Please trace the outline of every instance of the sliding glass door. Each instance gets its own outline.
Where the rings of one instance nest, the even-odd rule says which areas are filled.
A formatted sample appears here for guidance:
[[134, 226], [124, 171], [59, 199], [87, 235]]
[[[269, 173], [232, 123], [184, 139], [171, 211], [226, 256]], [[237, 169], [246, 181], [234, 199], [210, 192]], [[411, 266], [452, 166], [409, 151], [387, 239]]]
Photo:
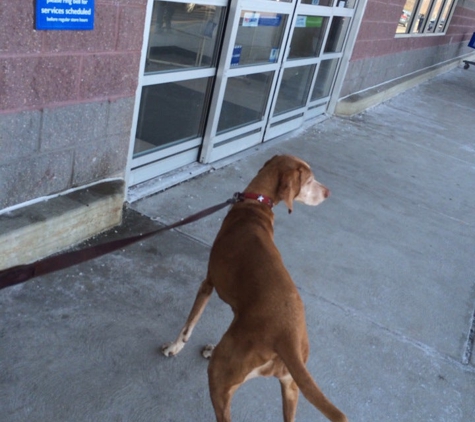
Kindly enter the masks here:
[[173, 1], [149, 0], [141, 72], [134, 123], [135, 130], [133, 153], [129, 184], [134, 185], [194, 162], [209, 163], [229, 156], [297, 128], [307, 119], [325, 113], [332, 91], [334, 80], [340, 66], [349, 29], [352, 22], [356, 0], [204, 0], [200, 3]]
[[148, 17], [149, 23], [148, 39], [142, 71], [139, 109], [137, 114], [130, 185], [134, 185], [171, 170], [197, 161], [204, 134], [222, 39], [227, 5], [226, 1], [210, 0], [200, 3], [188, 3], [177, 1], [156, 1], [149, 3]]

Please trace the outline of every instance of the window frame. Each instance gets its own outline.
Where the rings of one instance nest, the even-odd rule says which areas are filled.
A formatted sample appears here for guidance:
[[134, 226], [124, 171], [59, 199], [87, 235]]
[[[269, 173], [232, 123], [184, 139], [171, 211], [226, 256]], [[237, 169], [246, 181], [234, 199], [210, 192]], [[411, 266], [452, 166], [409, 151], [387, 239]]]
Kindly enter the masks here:
[[[431, 19], [425, 19], [419, 31], [416, 29], [419, 24], [419, 19], [420, 11], [424, 4], [424, 0], [414, 0], [414, 7], [410, 17], [408, 20], [404, 31], [400, 31], [401, 27], [399, 20], [394, 37], [400, 38], [430, 36], [441, 36], [445, 35], [448, 28], [456, 6], [459, 0], [442, 0], [442, 4], [441, 4], [434, 21], [435, 28], [430, 26]], [[438, 0], [429, 0], [426, 15], [430, 17], [437, 5]], [[447, 12], [447, 16], [440, 31], [436, 31], [446, 10]], [[401, 14], [404, 10], [408, 10], [403, 7]]]

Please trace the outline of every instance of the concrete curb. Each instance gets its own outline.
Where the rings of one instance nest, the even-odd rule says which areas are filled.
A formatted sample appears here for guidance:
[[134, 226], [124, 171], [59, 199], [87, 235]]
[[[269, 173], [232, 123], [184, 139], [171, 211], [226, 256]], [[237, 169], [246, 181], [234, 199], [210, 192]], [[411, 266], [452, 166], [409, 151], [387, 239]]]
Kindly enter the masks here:
[[0, 215], [0, 270], [19, 265], [30, 263], [70, 247], [83, 241], [120, 223], [122, 219], [122, 211], [124, 199], [124, 181], [117, 180], [102, 183], [42, 202], [31, 205]]
[[458, 58], [447, 63], [440, 64], [388, 82], [361, 92], [346, 97], [339, 100], [335, 109], [335, 114], [339, 116], [352, 116], [360, 113], [369, 108], [385, 102], [399, 94], [441, 74], [449, 71], [462, 64], [462, 59]]

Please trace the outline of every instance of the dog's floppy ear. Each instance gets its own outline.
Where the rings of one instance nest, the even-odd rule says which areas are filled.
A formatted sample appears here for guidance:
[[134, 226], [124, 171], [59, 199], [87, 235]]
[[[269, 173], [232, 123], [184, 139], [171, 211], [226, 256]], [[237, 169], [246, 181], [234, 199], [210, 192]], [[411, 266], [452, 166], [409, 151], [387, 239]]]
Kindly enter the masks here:
[[278, 190], [278, 199], [284, 201], [288, 209], [289, 214], [293, 211], [293, 201], [295, 197], [299, 194], [301, 185], [301, 171], [298, 169], [292, 169], [284, 172], [281, 176], [279, 181]]

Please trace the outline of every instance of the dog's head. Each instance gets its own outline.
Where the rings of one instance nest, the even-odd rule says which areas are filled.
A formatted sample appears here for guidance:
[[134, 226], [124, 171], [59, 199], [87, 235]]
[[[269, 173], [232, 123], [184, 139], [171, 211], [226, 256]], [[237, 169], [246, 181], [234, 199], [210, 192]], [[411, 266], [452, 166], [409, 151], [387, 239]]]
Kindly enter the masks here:
[[265, 169], [275, 171], [277, 178], [276, 201], [284, 201], [290, 213], [292, 212], [294, 199], [307, 205], [316, 206], [325, 200], [330, 194], [330, 190], [315, 179], [309, 165], [302, 160], [296, 157], [288, 155], [277, 155], [265, 163], [261, 171]]

